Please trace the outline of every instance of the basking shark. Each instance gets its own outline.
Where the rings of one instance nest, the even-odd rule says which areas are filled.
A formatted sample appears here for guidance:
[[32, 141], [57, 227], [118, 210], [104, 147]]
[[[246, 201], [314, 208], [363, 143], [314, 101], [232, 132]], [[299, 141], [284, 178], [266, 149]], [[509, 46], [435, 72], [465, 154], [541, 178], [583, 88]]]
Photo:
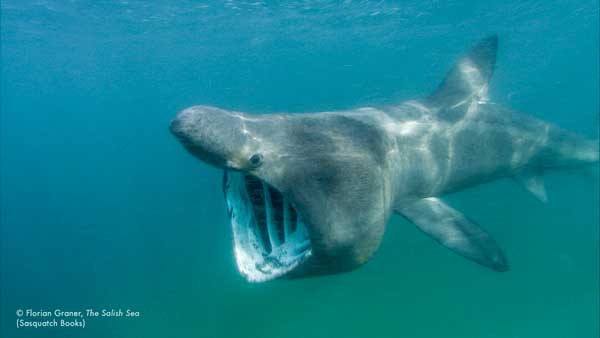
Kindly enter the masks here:
[[598, 161], [598, 143], [537, 119], [520, 114], [488, 100], [488, 85], [494, 70], [498, 41], [495, 34], [480, 41], [456, 63], [436, 90], [427, 97], [381, 108], [369, 107], [339, 111], [297, 114], [271, 114], [255, 115], [207, 106], [194, 106], [181, 111], [171, 123], [170, 129], [189, 152], [201, 160], [224, 170], [223, 188], [233, 234], [234, 254], [239, 271], [250, 282], [262, 282], [285, 276], [293, 278], [350, 271], [367, 262], [380, 245], [386, 224], [394, 212], [403, 216], [442, 245], [470, 260], [497, 271], [508, 271], [507, 259], [497, 242], [473, 220], [448, 205], [440, 198], [446, 194], [502, 178], [511, 177], [544, 202], [546, 197], [542, 176], [548, 171], [581, 166]]

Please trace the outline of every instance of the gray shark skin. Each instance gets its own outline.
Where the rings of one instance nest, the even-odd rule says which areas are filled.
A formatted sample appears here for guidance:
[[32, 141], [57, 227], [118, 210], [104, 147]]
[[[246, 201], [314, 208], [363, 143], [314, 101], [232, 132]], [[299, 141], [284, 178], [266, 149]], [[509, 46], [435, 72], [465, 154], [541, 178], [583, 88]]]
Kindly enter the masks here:
[[471, 260], [497, 271], [508, 271], [507, 258], [493, 238], [473, 221], [443, 202], [440, 196], [501, 178], [512, 177], [541, 200], [547, 199], [541, 175], [548, 171], [581, 166], [598, 161], [598, 142], [584, 138], [537, 119], [521, 115], [488, 100], [487, 90], [496, 59], [497, 37], [491, 36], [482, 40], [455, 64], [436, 91], [426, 98], [404, 102], [395, 106], [315, 113], [254, 115], [206, 106], [194, 106], [181, 111], [171, 123], [171, 131], [194, 156], [225, 171], [223, 187], [233, 232], [234, 253], [239, 271], [248, 281], [261, 282], [284, 276], [297, 277], [345, 272], [357, 268], [369, 260], [379, 247], [387, 223], [393, 212], [401, 214], [442, 245]]

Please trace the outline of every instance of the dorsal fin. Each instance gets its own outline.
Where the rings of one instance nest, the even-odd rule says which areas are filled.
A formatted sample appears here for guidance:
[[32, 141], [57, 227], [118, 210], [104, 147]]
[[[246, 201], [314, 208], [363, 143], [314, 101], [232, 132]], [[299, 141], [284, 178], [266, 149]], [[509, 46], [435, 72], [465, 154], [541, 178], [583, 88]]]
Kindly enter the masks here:
[[426, 100], [427, 105], [433, 108], [442, 109], [453, 108], [472, 101], [472, 99], [485, 99], [488, 83], [492, 76], [495, 64], [498, 44], [498, 39], [497, 35], [491, 35], [477, 43], [471, 50], [456, 63], [436, 90]]

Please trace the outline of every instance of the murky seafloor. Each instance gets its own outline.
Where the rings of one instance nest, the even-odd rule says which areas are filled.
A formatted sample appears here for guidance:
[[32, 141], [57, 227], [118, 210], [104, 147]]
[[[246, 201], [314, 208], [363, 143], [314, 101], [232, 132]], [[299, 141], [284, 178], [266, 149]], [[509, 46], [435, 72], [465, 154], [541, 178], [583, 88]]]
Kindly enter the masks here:
[[[1, 337], [66, 337], [322, 337], [593, 338], [599, 336], [599, 185], [597, 164], [584, 171], [548, 173], [546, 180], [549, 202], [543, 205], [508, 178], [448, 196], [444, 199], [489, 230], [504, 249], [512, 267], [508, 273], [495, 273], [461, 258], [435, 243], [400, 216], [391, 217], [381, 248], [371, 262], [354, 272], [324, 277], [249, 284], [237, 272], [232, 254], [232, 240], [221, 189], [221, 173], [188, 155], [167, 130], [169, 122], [179, 110], [198, 103], [257, 113], [322, 111], [393, 103], [426, 95], [436, 87], [454, 61], [478, 39], [497, 32], [500, 42], [497, 65], [490, 89], [492, 100], [597, 140], [599, 117], [599, 6], [597, 1], [293, 1], [289, 2], [97, 1], [1, 0], [0, 200], [1, 240]], [[17, 309], [91, 309], [132, 309], [141, 313], [140, 318], [91, 318], [84, 328], [16, 328]]]

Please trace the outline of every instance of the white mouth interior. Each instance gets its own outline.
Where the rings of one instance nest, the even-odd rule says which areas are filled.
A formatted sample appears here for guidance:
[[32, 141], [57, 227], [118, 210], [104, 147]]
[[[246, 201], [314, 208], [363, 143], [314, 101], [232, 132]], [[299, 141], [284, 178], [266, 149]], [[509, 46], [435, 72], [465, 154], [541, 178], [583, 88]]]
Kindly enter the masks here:
[[235, 258], [239, 270], [249, 281], [258, 282], [266, 281], [282, 276], [295, 268], [311, 255], [311, 245], [306, 227], [293, 205], [276, 189], [254, 176], [238, 172], [226, 171], [224, 178], [224, 190], [233, 233]]

